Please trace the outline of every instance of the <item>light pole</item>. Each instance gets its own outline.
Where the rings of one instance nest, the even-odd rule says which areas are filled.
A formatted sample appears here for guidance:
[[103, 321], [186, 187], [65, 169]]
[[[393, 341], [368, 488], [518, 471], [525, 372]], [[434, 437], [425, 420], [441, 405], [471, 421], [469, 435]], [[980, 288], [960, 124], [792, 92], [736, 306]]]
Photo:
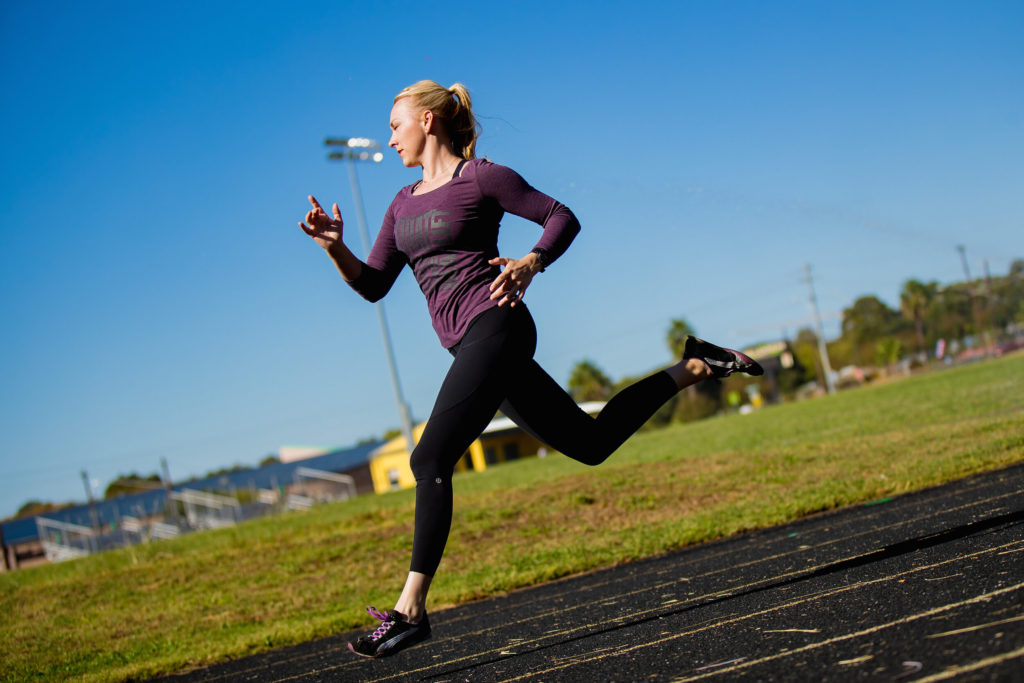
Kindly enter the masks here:
[[98, 535], [101, 530], [100, 521], [93, 495], [92, 485], [87, 473], [84, 469], [81, 472], [82, 479], [84, 484], [90, 509], [90, 514], [93, 530]]
[[[371, 161], [377, 164], [383, 160], [383, 154], [379, 151], [380, 146], [376, 141], [366, 138], [326, 138], [324, 144], [330, 148], [341, 148], [328, 153], [328, 160], [347, 160], [350, 180], [356, 214], [364, 247], [364, 253], [368, 257], [371, 247], [356, 169], [356, 161]], [[414, 446], [412, 423], [408, 406], [404, 400], [397, 371], [389, 329], [382, 300], [378, 301], [376, 305], [383, 343], [399, 414], [402, 432], [407, 442], [408, 449], [411, 453]]]
[[813, 285], [813, 280], [811, 274], [811, 268], [809, 264], [805, 264], [805, 280], [808, 284], [810, 297], [810, 303], [816, 326], [818, 342], [818, 347], [827, 393], [832, 394], [836, 393], [835, 383], [832, 374], [832, 370], [827, 350], [827, 345], [824, 336], [824, 331]]
[[965, 282], [971, 305], [974, 320], [976, 328], [975, 345], [982, 345], [987, 347], [987, 340], [983, 338], [982, 318], [980, 312], [979, 303], [972, 282], [965, 253], [965, 247], [958, 244], [957, 249], [960, 255], [962, 265], [965, 275]]

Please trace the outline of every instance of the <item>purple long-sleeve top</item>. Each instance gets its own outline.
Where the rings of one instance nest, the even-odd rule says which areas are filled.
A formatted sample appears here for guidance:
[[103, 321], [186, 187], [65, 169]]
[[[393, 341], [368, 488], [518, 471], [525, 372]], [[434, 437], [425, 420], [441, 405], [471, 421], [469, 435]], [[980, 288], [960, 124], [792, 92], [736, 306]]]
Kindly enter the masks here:
[[420, 195], [412, 195], [413, 184], [400, 190], [385, 215], [382, 227], [359, 277], [350, 283], [354, 290], [369, 301], [378, 301], [389, 291], [404, 266], [409, 263], [426, 298], [434, 328], [444, 348], [451, 348], [461, 340], [473, 318], [498, 303], [491, 300], [489, 286], [500, 273], [500, 268], [487, 262], [498, 255], [497, 239], [500, 220], [506, 211], [543, 225], [543, 232], [535, 247], [545, 250], [547, 263], [551, 263], [566, 250], [580, 229], [579, 222], [567, 207], [533, 188], [515, 171], [482, 159], [474, 159], [464, 165], [460, 174], [441, 187]]

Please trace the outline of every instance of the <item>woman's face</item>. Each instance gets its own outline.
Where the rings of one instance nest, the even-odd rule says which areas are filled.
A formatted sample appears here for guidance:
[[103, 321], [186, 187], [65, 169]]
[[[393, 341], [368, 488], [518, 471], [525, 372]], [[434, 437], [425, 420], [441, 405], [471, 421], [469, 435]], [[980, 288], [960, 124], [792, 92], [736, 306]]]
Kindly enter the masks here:
[[390, 117], [390, 126], [392, 134], [388, 144], [397, 151], [406, 167], [413, 167], [421, 164], [421, 157], [424, 149], [430, 122], [432, 115], [428, 110], [419, 110], [414, 104], [411, 97], [403, 97], [394, 104]]

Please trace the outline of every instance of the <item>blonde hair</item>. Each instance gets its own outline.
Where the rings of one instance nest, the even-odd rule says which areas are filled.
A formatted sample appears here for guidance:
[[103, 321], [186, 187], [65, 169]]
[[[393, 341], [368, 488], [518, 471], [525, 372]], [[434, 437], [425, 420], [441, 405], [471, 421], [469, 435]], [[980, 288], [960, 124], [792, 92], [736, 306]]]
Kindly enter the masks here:
[[465, 160], [475, 159], [475, 148], [480, 129], [473, 113], [471, 99], [467, 89], [462, 83], [455, 83], [449, 88], [445, 88], [433, 80], [422, 80], [405, 88], [395, 96], [394, 103], [405, 97], [413, 97], [416, 104], [429, 111], [441, 120], [452, 143], [453, 151]]

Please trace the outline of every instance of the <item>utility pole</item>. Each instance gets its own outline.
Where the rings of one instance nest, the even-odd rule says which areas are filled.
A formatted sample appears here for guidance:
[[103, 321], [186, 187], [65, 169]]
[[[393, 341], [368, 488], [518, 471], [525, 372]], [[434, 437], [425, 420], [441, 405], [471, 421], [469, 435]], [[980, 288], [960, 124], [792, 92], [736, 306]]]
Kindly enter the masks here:
[[[383, 160], [383, 154], [377, 150], [381, 147], [376, 141], [366, 138], [327, 138], [324, 143], [326, 147], [343, 147], [343, 151], [333, 151], [328, 154], [328, 160], [347, 160], [350, 182], [365, 254], [368, 258], [371, 247], [355, 164], [357, 160], [378, 163]], [[376, 305], [383, 345], [390, 373], [402, 431], [407, 443], [408, 451], [412, 451], [415, 445], [411, 416], [408, 406], [404, 399], [396, 366], [391, 338], [383, 303], [379, 300]]]
[[988, 260], [984, 258], [983, 265], [985, 281], [985, 303], [986, 321], [987, 325], [991, 326], [991, 312], [994, 306], [998, 305], [998, 297], [995, 295]]
[[827, 391], [830, 394], [834, 394], [836, 390], [834, 384], [830, 362], [828, 355], [822, 322], [815, 294], [811, 272], [811, 266], [805, 263], [805, 281], [807, 282], [809, 290], [809, 299], [812, 311], [815, 321], [818, 344], [818, 349]]
[[92, 489], [86, 470], [82, 469], [81, 474], [86, 491], [89, 505], [90, 507], [90, 513], [93, 530], [98, 534], [100, 533], [100, 527], [98, 514], [93, 496]]
[[977, 299], [968, 268], [968, 264], [965, 253], [965, 247], [958, 244], [957, 249], [960, 255], [963, 269], [965, 274], [967, 289], [971, 305], [973, 317], [976, 327], [976, 339], [981, 344], [983, 335], [982, 320]]
[[173, 487], [166, 458], [161, 458], [161, 464], [163, 479], [163, 484], [166, 494], [166, 504], [169, 510], [169, 515], [174, 524], [177, 525], [179, 520], [177, 505], [177, 501], [173, 497]]

